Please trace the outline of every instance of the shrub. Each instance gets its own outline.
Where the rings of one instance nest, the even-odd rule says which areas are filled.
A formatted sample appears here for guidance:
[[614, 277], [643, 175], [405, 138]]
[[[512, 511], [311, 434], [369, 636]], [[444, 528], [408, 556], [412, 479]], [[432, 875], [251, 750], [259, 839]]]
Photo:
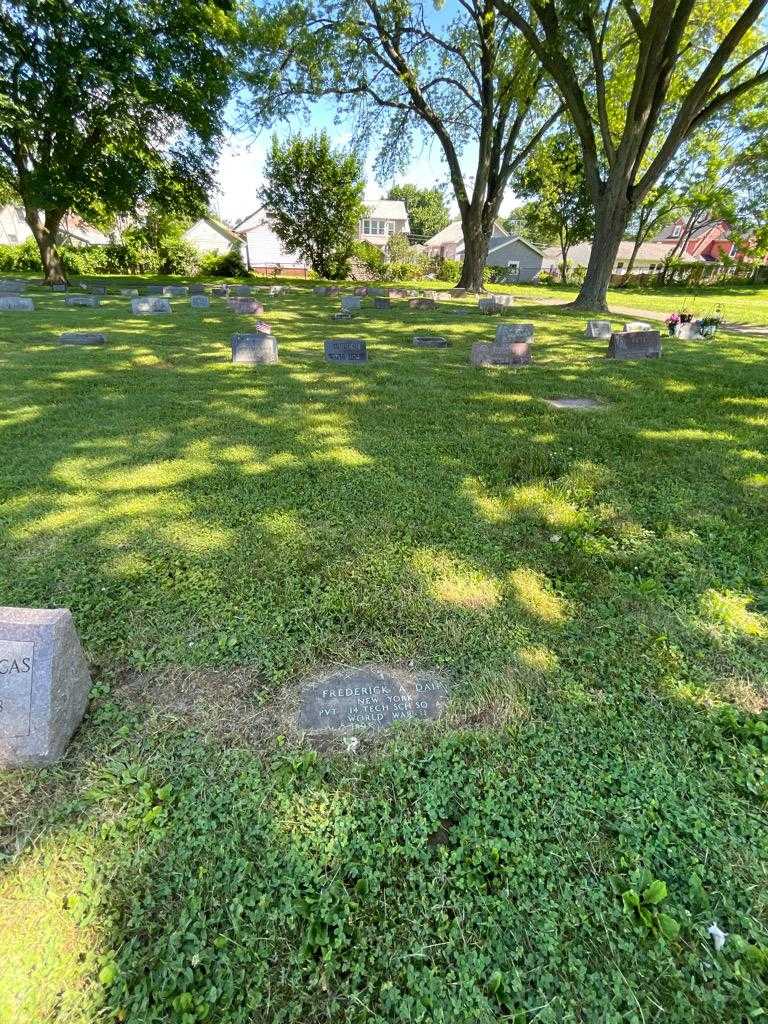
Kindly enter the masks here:
[[106, 247], [98, 246], [79, 247], [65, 245], [58, 247], [59, 254], [68, 272], [78, 275], [92, 275], [104, 272], [108, 269], [108, 260], [106, 252]]
[[183, 239], [175, 237], [165, 237], [160, 241], [161, 268], [163, 273], [178, 275], [187, 277], [197, 275], [200, 268], [200, 252], [194, 245]]
[[367, 273], [374, 279], [380, 279], [386, 276], [386, 258], [382, 249], [372, 243], [366, 241], [362, 241], [355, 244], [354, 255]]
[[106, 271], [113, 273], [138, 274], [155, 274], [159, 272], [161, 264], [160, 255], [154, 250], [148, 247], [138, 235], [126, 232], [121, 243], [105, 246], [106, 264]]
[[29, 238], [23, 243], [15, 245], [0, 245], [0, 272], [18, 272], [22, 271], [33, 272], [41, 269], [41, 262], [38, 248], [34, 238]]
[[436, 259], [435, 270], [436, 276], [441, 280], [449, 282], [457, 282], [461, 276], [462, 263], [458, 260], [439, 257]]
[[211, 252], [200, 255], [199, 272], [204, 275], [227, 277], [244, 277], [248, 273], [242, 257], [241, 249], [237, 244], [233, 244], [227, 253]]

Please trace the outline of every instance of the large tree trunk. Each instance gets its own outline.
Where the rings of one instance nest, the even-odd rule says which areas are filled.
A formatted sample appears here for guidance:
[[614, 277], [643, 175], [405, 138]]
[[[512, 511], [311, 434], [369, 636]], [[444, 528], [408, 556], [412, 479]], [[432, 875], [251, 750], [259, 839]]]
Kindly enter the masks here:
[[486, 234], [483, 230], [480, 215], [474, 216], [470, 215], [463, 220], [464, 256], [461, 275], [457, 286], [471, 292], [478, 292], [483, 290], [483, 271], [488, 252], [491, 231]]
[[66, 272], [56, 247], [56, 237], [63, 215], [63, 211], [46, 211], [42, 220], [39, 211], [25, 208], [26, 220], [32, 232], [39, 249], [44, 275], [44, 284], [57, 284], [66, 282]]
[[572, 304], [572, 308], [596, 311], [607, 311], [606, 297], [611, 275], [621, 241], [627, 226], [632, 210], [624, 187], [622, 195], [617, 195], [615, 190], [606, 190], [596, 211], [596, 229], [585, 279], [577, 296]]

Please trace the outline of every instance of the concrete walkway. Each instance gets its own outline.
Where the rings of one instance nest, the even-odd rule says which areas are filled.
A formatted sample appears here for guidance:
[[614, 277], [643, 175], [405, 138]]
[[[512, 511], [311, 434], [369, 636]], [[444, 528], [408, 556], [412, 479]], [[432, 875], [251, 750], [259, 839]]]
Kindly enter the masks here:
[[[663, 323], [665, 316], [657, 311], [646, 310], [628, 306], [611, 304], [609, 311], [611, 314], [630, 317], [637, 319], [653, 321]], [[742, 335], [768, 337], [768, 325], [755, 325], [740, 323], [724, 322], [720, 325], [719, 330]], [[555, 305], [559, 306], [567, 305], [570, 300], [564, 299], [555, 299], [547, 297], [536, 298], [529, 300], [534, 304]]]

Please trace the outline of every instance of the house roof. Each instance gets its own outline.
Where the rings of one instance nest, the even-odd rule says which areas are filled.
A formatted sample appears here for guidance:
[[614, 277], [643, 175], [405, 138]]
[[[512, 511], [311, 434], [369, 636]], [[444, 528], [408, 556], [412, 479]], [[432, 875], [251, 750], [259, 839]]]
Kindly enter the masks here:
[[250, 214], [235, 223], [234, 228], [235, 232], [242, 233], [248, 230], [262, 225], [267, 222], [267, 216], [262, 205]]
[[489, 255], [513, 243], [518, 242], [530, 249], [540, 256], [544, 257], [544, 250], [543, 250], [521, 236], [515, 236], [507, 239], [501, 243], [489, 249]]
[[[462, 225], [460, 220], [456, 220], [426, 241], [424, 244], [426, 248], [437, 247], [448, 244], [463, 242], [463, 234]], [[494, 234], [509, 236], [509, 232], [505, 230], [499, 221], [494, 221]]]
[[408, 217], [405, 203], [401, 200], [394, 200], [382, 199], [366, 203], [367, 216], [371, 218], [397, 220], [408, 222]]
[[[668, 245], [658, 242], [647, 242], [640, 245], [636, 259], [639, 264], [660, 263], [670, 254]], [[569, 250], [568, 261], [574, 265], [587, 266], [590, 258], [592, 246], [588, 241], [574, 246]], [[558, 265], [562, 260], [562, 256], [559, 246], [548, 246], [543, 249], [544, 260], [546, 264]], [[617, 255], [617, 262], [628, 263], [635, 244], [630, 241], [621, 241]]]
[[200, 223], [201, 221], [207, 223], [231, 242], [239, 243], [243, 241], [242, 236], [232, 229], [217, 219], [210, 216], [203, 216], [196, 221], [188, 230]]
[[104, 245], [108, 244], [109, 240], [107, 236], [75, 214], [69, 213], [63, 217], [60, 227], [60, 232], [85, 243], [96, 245]]

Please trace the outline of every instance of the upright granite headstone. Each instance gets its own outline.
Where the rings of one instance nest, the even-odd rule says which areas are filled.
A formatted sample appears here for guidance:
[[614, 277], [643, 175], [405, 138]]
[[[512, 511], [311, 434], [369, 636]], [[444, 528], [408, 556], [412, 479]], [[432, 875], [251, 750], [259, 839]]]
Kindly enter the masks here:
[[633, 332], [645, 332], [654, 330], [652, 324], [646, 322], [636, 321], [624, 323], [624, 333]]
[[450, 294], [452, 298], [462, 298], [466, 296], [467, 292], [466, 288], [461, 288], [458, 287], [451, 289]]
[[50, 290], [53, 292], [62, 292], [66, 293], [68, 289], [68, 285], [67, 282], [55, 282], [50, 284]]
[[188, 286], [168, 286], [163, 293], [171, 297], [186, 297], [189, 292]]
[[367, 297], [369, 294], [369, 288], [366, 286], [356, 286], [353, 291], [354, 296], [363, 297]]
[[500, 343], [518, 341], [532, 341], [534, 336], [534, 324], [522, 323], [520, 324], [500, 324], [497, 328], [495, 334], [495, 342]]
[[89, 292], [93, 295], [101, 296], [105, 296], [107, 293], [107, 288], [106, 284], [102, 283], [93, 283], [88, 286]]
[[589, 320], [586, 329], [585, 333], [588, 338], [606, 340], [610, 339], [612, 332], [612, 327], [610, 322], [605, 320]]
[[352, 296], [343, 296], [341, 300], [342, 309], [347, 312], [360, 310], [362, 307], [362, 299], [356, 295]]
[[0, 310], [5, 311], [33, 311], [35, 307], [32, 299], [30, 298], [17, 295], [0, 295]]
[[268, 334], [257, 333], [239, 333], [233, 334], [231, 339], [232, 355], [232, 362], [236, 364], [278, 364], [278, 351], [276, 338]]
[[133, 314], [154, 314], [171, 313], [172, 309], [170, 303], [167, 298], [154, 296], [150, 297], [143, 297], [131, 299], [131, 310]]
[[65, 296], [65, 305], [70, 306], [75, 306], [98, 307], [100, 304], [100, 297], [96, 294], [74, 294]]
[[412, 338], [412, 343], [415, 347], [434, 348], [445, 348], [449, 347], [449, 342], [445, 337], [419, 334], [415, 334]]
[[424, 311], [431, 311], [435, 309], [437, 304], [433, 298], [421, 297], [417, 298], [413, 298], [409, 300], [409, 308]]
[[59, 759], [81, 721], [87, 704], [91, 681], [87, 665], [70, 612], [64, 609], [56, 610], [0, 607], [0, 765], [7, 767], [31, 767], [48, 764]]
[[436, 672], [410, 671], [372, 666], [354, 668], [336, 669], [312, 681], [303, 694], [298, 719], [298, 728], [309, 733], [350, 733], [383, 730], [398, 721], [426, 720], [438, 718], [446, 708], [450, 694], [448, 681]]
[[495, 293], [492, 297], [497, 306], [509, 307], [515, 304], [515, 298], [513, 295], [506, 293]]
[[336, 297], [340, 296], [341, 292], [340, 286], [329, 286], [326, 290], [325, 294], [329, 297]]
[[195, 295], [204, 295], [206, 292], [206, 286], [202, 284], [192, 284], [188, 286], [188, 293], [190, 296]]
[[496, 303], [495, 298], [480, 298], [478, 301], [478, 307], [481, 313], [485, 315], [493, 315], [502, 312], [502, 307]]
[[391, 305], [391, 300], [387, 297], [380, 297], [378, 296], [374, 298], [374, 308], [381, 310], [390, 309], [392, 304]]
[[193, 308], [209, 308], [210, 304], [208, 297], [202, 294], [192, 294], [190, 297], [190, 306]]
[[613, 333], [610, 339], [607, 356], [619, 360], [628, 360], [648, 358], [658, 358], [662, 355], [661, 337], [658, 331], [651, 330], [647, 331], [617, 332]]
[[313, 287], [313, 294], [318, 296], [325, 297], [328, 293], [328, 288], [325, 286], [319, 285]]
[[271, 297], [276, 297], [281, 296], [288, 291], [287, 287], [283, 285], [274, 285], [269, 287], [268, 294]]
[[140, 294], [137, 288], [125, 288], [120, 290], [120, 295], [126, 297], [136, 297]]
[[229, 293], [234, 296], [245, 297], [251, 296], [252, 292], [251, 286], [245, 285], [236, 285], [234, 286], [230, 286]]
[[58, 336], [57, 340], [59, 344], [67, 345], [86, 346], [96, 346], [105, 344], [106, 340], [105, 334], [100, 332], [66, 332]]
[[152, 296], [162, 296], [164, 290], [163, 286], [159, 285], [148, 285], [146, 288], [146, 294]]
[[701, 336], [701, 329], [699, 321], [694, 320], [686, 323], [679, 323], [676, 327], [675, 332], [675, 336], [682, 340], [698, 340]]
[[257, 299], [250, 298], [238, 298], [229, 299], [229, 308], [234, 312], [241, 314], [257, 314], [265, 312], [263, 306]]
[[225, 285], [219, 285], [212, 288], [211, 292], [214, 297], [226, 297], [228, 294], [228, 287]]
[[4, 294], [19, 295], [23, 293], [28, 286], [28, 282], [9, 279], [0, 280], [0, 295]]
[[367, 352], [366, 343], [363, 339], [345, 338], [325, 339], [324, 344], [324, 354], [326, 361], [344, 363], [354, 363], [367, 362]]
[[530, 349], [530, 343], [526, 341], [494, 342], [487, 343], [475, 343], [472, 347], [470, 359], [471, 365], [478, 367], [509, 367], [529, 364], [532, 360]]
[[390, 297], [390, 291], [388, 288], [380, 287], [368, 287], [368, 294], [373, 297], [388, 298]]

